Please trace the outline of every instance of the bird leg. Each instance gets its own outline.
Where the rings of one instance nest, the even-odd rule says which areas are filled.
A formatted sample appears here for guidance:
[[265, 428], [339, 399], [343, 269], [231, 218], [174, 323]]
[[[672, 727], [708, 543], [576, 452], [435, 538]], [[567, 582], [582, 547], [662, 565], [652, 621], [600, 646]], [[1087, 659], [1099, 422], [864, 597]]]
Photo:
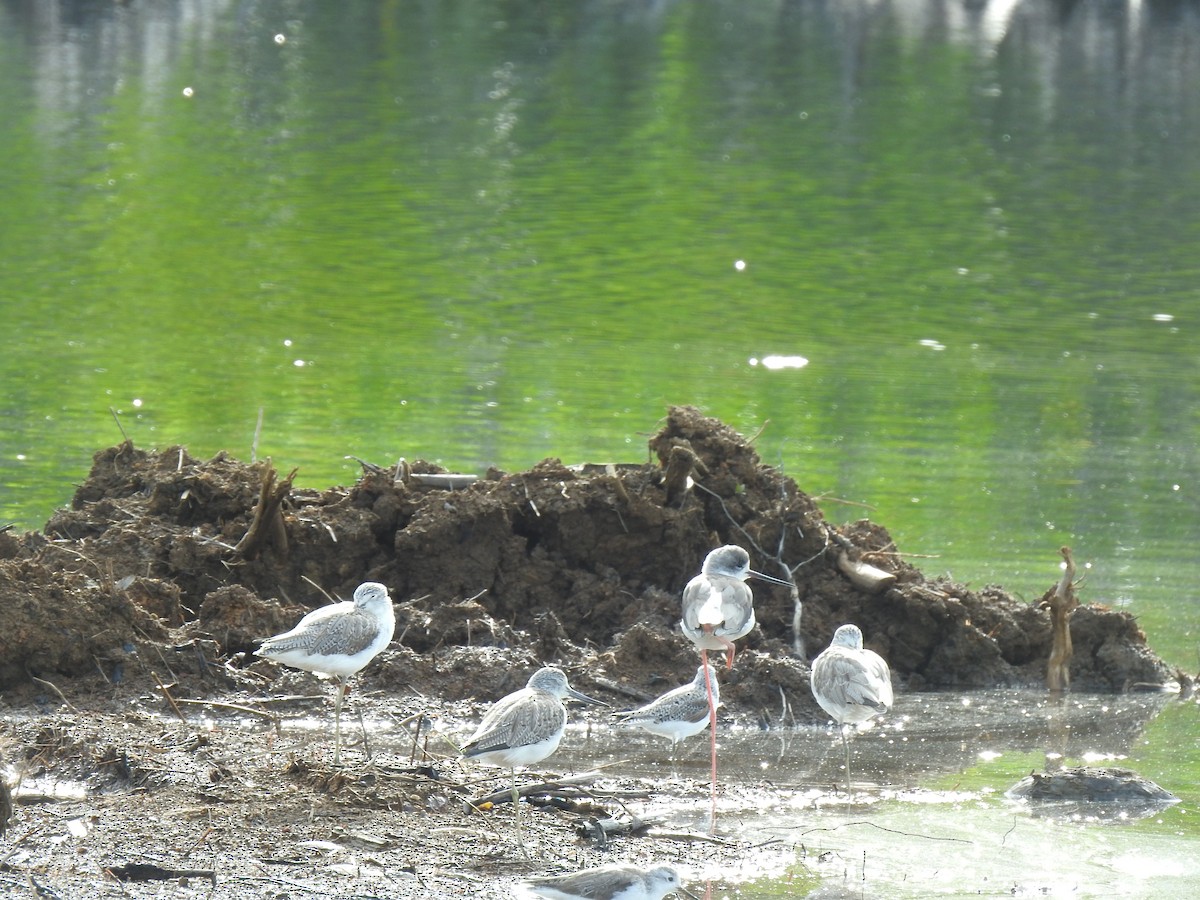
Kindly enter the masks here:
[[363, 748], [367, 763], [372, 762], [372, 754], [369, 747], [369, 742], [362, 711], [362, 703], [356, 703], [355, 709], [362, 733], [363, 737]]
[[340, 726], [340, 713], [345, 690], [345, 680], [339, 676], [336, 680], [337, 684], [337, 689], [335, 695], [335, 751], [333, 761], [333, 766], [340, 766], [340, 747], [341, 743]]
[[[714, 638], [724, 646], [727, 656], [727, 663], [726, 667], [727, 671], [731, 670], [733, 665], [735, 654], [735, 646], [733, 642], [721, 635], [715, 634], [714, 630], [714, 626], [707, 624], [702, 624], [701, 628], [704, 633]], [[702, 650], [702, 658], [707, 665], [706, 651]]]
[[521, 823], [520, 809], [519, 806], [520, 796], [515, 775], [515, 766], [509, 770], [513, 778], [512, 787], [512, 800], [514, 811], [514, 816], [517, 844], [525, 858], [530, 859], [529, 854], [524, 844]]
[[852, 727], [844, 723], [841, 727], [842, 740], [844, 747], [844, 752], [847, 796], [849, 797], [851, 793], [850, 767], [849, 743], [847, 730]]
[[708, 667], [707, 650], [702, 649], [701, 654], [704, 667], [706, 691], [709, 711], [710, 740], [711, 754], [711, 798], [710, 833], [716, 834], [716, 797], [717, 775], [716, 722], [716, 707]]

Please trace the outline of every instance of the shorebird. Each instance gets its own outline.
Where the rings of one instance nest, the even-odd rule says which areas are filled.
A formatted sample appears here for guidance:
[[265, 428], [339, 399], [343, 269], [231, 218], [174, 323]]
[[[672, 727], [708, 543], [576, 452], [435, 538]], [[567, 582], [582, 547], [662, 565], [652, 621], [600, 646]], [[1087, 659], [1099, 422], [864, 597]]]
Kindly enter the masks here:
[[840, 725], [845, 753], [847, 794], [850, 792], [850, 765], [848, 731], [850, 727], [886, 713], [893, 704], [893, 692], [888, 665], [879, 655], [863, 646], [863, 634], [856, 624], [844, 624], [836, 630], [829, 647], [817, 656], [811, 667], [810, 683], [813, 694], [818, 703]]
[[564, 699], [570, 698], [596, 705], [606, 705], [569, 687], [565, 673], [554, 667], [543, 667], [532, 675], [524, 688], [502, 698], [488, 710], [475, 732], [462, 750], [463, 756], [485, 763], [509, 768], [513, 779], [512, 796], [518, 843], [524, 853], [520, 824], [519, 799], [515, 773], [515, 766], [528, 766], [541, 761], [555, 752], [563, 736], [566, 722]]
[[791, 583], [750, 569], [748, 552], [737, 545], [725, 545], [710, 552], [704, 560], [701, 573], [689, 581], [683, 593], [683, 632], [701, 651], [703, 661], [707, 664], [707, 651], [725, 649], [727, 656], [727, 670], [732, 668], [735, 652], [734, 641], [748, 634], [755, 625], [752, 591], [744, 582], [751, 576], [773, 583], [791, 587]]
[[615, 718], [619, 723], [638, 727], [653, 734], [672, 739], [672, 749], [682, 739], [699, 733], [709, 726], [709, 709], [706, 679], [711, 679], [713, 702], [719, 705], [719, 686], [716, 680], [716, 670], [709, 664], [702, 664], [697, 670], [695, 677], [691, 683], [672, 689], [651, 702], [637, 709], [617, 714]]
[[521, 883], [527, 893], [552, 900], [662, 900], [666, 894], [676, 891], [695, 900], [695, 895], [683, 888], [679, 873], [673, 867], [664, 865], [646, 869], [628, 865], [607, 865], [567, 875], [531, 878]]
[[264, 640], [256, 655], [296, 668], [334, 679], [337, 684], [335, 699], [335, 749], [333, 765], [340, 765], [340, 713], [348, 677], [363, 669], [392, 639], [395, 626], [394, 610], [387, 588], [381, 583], [365, 582], [354, 591], [353, 600], [333, 603], [310, 612], [291, 630]]
[[[701, 573], [692, 579], [684, 589], [682, 601], [683, 615], [681, 626], [684, 633], [701, 651], [702, 669], [708, 666], [708, 650], [725, 650], [727, 655], [727, 670], [732, 668], [735, 652], [734, 641], [748, 634], [754, 626], [753, 594], [745, 582], [751, 576], [770, 582], [791, 587], [791, 583], [751, 570], [747, 551], [736, 545], [725, 545], [707, 553]], [[710, 727], [712, 805], [711, 830], [715, 830], [717, 769], [716, 736], [716, 703], [713, 680], [706, 679]]]

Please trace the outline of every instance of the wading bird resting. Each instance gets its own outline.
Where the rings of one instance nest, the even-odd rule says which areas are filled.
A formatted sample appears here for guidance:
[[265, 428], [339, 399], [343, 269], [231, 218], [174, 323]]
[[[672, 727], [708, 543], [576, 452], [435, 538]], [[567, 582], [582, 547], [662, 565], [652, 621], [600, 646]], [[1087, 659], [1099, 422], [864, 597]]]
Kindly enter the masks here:
[[[748, 634], [754, 626], [753, 594], [745, 582], [751, 576], [790, 587], [790, 583], [750, 570], [748, 552], [737, 545], [725, 545], [710, 552], [704, 560], [701, 573], [690, 581], [683, 592], [682, 605], [683, 616], [681, 626], [684, 633], [701, 651], [702, 669], [708, 667], [707, 650], [725, 650], [727, 655], [727, 670], [732, 668], [735, 652], [734, 641]], [[712, 811], [710, 829], [715, 830], [717, 767], [716, 744], [716, 702], [713, 679], [705, 679], [710, 726]]]
[[707, 651], [725, 649], [727, 656], [727, 669], [732, 669], [735, 653], [734, 641], [748, 634], [754, 626], [753, 594], [745, 582], [751, 577], [790, 587], [790, 583], [750, 569], [748, 552], [736, 545], [726, 545], [711, 551], [705, 558], [701, 572], [688, 583], [683, 594], [682, 632], [701, 650], [703, 663], [707, 664]]
[[644, 869], [629, 865], [607, 865], [571, 874], [528, 879], [521, 883], [526, 895], [561, 900], [662, 900], [666, 894], [675, 891], [692, 898], [696, 897], [683, 888], [678, 872], [670, 866], [660, 866]]
[[340, 765], [340, 714], [347, 678], [364, 668], [392, 639], [395, 626], [394, 610], [386, 586], [366, 581], [355, 590], [353, 600], [334, 603], [310, 612], [290, 631], [266, 639], [255, 654], [291, 667], [312, 672], [320, 676], [333, 678], [337, 684], [335, 699], [335, 742], [334, 765]]
[[485, 763], [509, 768], [512, 776], [512, 798], [518, 846], [527, 857], [521, 834], [519, 799], [515, 773], [515, 766], [528, 766], [541, 761], [555, 752], [563, 736], [566, 722], [566, 712], [563, 701], [568, 698], [595, 705], [606, 705], [571, 688], [565, 675], [559, 668], [543, 667], [531, 676], [525, 688], [505, 696], [490, 708], [469, 741], [462, 749], [463, 756]]
[[817, 703], [840, 725], [845, 754], [847, 794], [850, 794], [850, 765], [848, 731], [850, 727], [886, 713], [893, 704], [893, 692], [888, 665], [878, 654], [863, 647], [863, 634], [855, 624], [845, 624], [837, 629], [829, 647], [814, 660], [811, 670], [811, 688]]

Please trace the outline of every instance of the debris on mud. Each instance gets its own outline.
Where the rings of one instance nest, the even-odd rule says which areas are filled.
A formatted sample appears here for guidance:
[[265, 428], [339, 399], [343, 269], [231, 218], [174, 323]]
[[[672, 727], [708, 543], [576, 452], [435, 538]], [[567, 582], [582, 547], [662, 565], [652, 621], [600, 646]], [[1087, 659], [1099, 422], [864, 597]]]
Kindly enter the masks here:
[[1031, 773], [1006, 792], [1006, 798], [1026, 804], [1031, 811], [1037, 814], [1070, 821], [1128, 821], [1153, 815], [1180, 801], [1177, 797], [1154, 782], [1127, 768], [1099, 766], [1077, 766], [1044, 773]]
[[[807, 647], [824, 648], [837, 625], [854, 621], [889, 664], [902, 690], [1041, 685], [1051, 648], [1051, 614], [990, 585], [980, 590], [925, 575], [904, 561], [883, 526], [867, 521], [834, 526], [793, 480], [763, 464], [748, 440], [693, 408], [676, 407], [649, 444], [657, 463], [569, 466], [550, 458], [526, 471], [463, 479], [422, 462], [387, 469], [366, 463], [354, 486], [298, 490], [264, 463], [244, 464], [224, 454], [199, 462], [178, 446], [154, 453], [126, 443], [97, 453], [88, 478], [39, 533], [0, 532], [0, 682], [5, 708], [0, 744], [0, 785], [15, 786], [4, 877], [47, 878], [63, 896], [92, 896], [115, 878], [129, 897], [165, 876], [183, 896], [189, 881], [262, 896], [293, 894], [300, 877], [313, 893], [338, 894], [350, 882], [391, 897], [496, 897], [531, 864], [504, 850], [510, 820], [503, 807], [480, 813], [468, 801], [508, 782], [460, 762], [454, 736], [484, 703], [518, 689], [541, 664], [559, 664], [579, 689], [621, 705], [637, 705], [692, 677], [696, 651], [679, 629], [681, 591], [711, 548], [733, 542], [749, 550], [753, 567], [794, 586], [754, 585], [757, 626], [739, 645], [735, 669], [721, 672], [722, 717], [765, 728], [826, 720], [810, 693]], [[331, 596], [348, 597], [363, 580], [385, 583], [396, 602], [395, 640], [351, 684], [354, 703], [373, 725], [360, 729], [363, 763], [336, 769], [322, 756], [331, 691], [312, 676], [252, 656], [263, 637], [284, 631]], [[602, 863], [620, 825], [639, 835], [622, 853], [641, 862], [737, 852], [734, 840], [655, 830], [622, 806], [647, 790], [645, 781], [607, 779], [583, 802], [545, 792], [525, 800], [542, 808], [526, 835], [536, 854]], [[1151, 651], [1132, 617], [1092, 603], [1072, 612], [1070, 682], [1076, 691], [1123, 691], [1183, 680]], [[706, 806], [708, 783], [694, 777], [654, 783]], [[309, 719], [312, 729], [281, 721], [285, 709]]]

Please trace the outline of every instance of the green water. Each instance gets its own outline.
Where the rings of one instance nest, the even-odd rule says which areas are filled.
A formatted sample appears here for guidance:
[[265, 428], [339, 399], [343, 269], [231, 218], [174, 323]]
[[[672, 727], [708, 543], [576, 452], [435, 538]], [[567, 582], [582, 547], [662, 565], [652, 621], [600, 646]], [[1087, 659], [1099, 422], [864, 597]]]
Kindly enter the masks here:
[[[250, 455], [259, 409], [265, 418], [258, 447], [318, 486], [355, 477], [344, 456], [433, 458], [455, 468], [524, 467], [549, 454], [573, 460], [638, 459], [666, 404], [690, 401], [751, 434], [770, 419], [758, 446], [810, 491], [867, 503], [907, 551], [939, 555], [928, 567], [1037, 594], [1055, 577], [1056, 547], [1066, 541], [1093, 564], [1090, 599], [1131, 606], [1175, 663], [1196, 664], [1197, 415], [1197, 233], [1200, 229], [1200, 80], [1174, 97], [1089, 95], [1116, 89], [1102, 71], [1062, 73], [1046, 84], [1016, 64], [1039, 48], [1034, 35], [1002, 44], [994, 58], [937, 34], [910, 36], [885, 12], [865, 21], [793, 7], [696, 4], [553, 9], [521, 4], [364, 4], [334, 13], [319, 4], [204, 5], [207, 15], [167, 36], [151, 27], [170, 11], [137, 3], [52, 27], [5, 13], [0, 90], [10, 120], [0, 137], [5, 183], [2, 356], [5, 431], [0, 439], [1, 515], [36, 528], [85, 473], [90, 452], [121, 439], [110, 406], [137, 444]], [[807, 357], [806, 368], [774, 370], [752, 363], [773, 354]], [[65, 48], [90, 62], [73, 72]], [[843, 58], [852, 34], [862, 58]], [[835, 518], [862, 513], [827, 503]]]
[[[1133, 27], [1116, 9], [1052, 16], [1053, 5], [1025, 3], [999, 45], [921, 5], [675, 4], [363, 3], [200, 3], [188, 18], [166, 5], [135, 2], [110, 8], [45, 5], [59, 16], [0, 9], [2, 228], [0, 518], [33, 529], [69, 498], [95, 450], [122, 439], [110, 409], [136, 444], [272, 457], [311, 487], [353, 481], [352, 454], [382, 463], [421, 456], [460, 470], [527, 467], [546, 455], [573, 461], [637, 460], [669, 403], [696, 403], [758, 440], [764, 459], [787, 470], [839, 520], [869, 514], [928, 570], [1037, 596], [1056, 578], [1060, 543], [1091, 564], [1085, 600], [1129, 607], [1169, 661], [1197, 668], [1197, 473], [1200, 254], [1200, 66], [1181, 52], [1140, 55], [1117, 75], [1104, 66], [1109, 38]], [[1198, 24], [1168, 4], [1138, 24], [1156, 47], [1185, 48]], [[770, 355], [807, 358], [804, 368], [768, 368]]]

